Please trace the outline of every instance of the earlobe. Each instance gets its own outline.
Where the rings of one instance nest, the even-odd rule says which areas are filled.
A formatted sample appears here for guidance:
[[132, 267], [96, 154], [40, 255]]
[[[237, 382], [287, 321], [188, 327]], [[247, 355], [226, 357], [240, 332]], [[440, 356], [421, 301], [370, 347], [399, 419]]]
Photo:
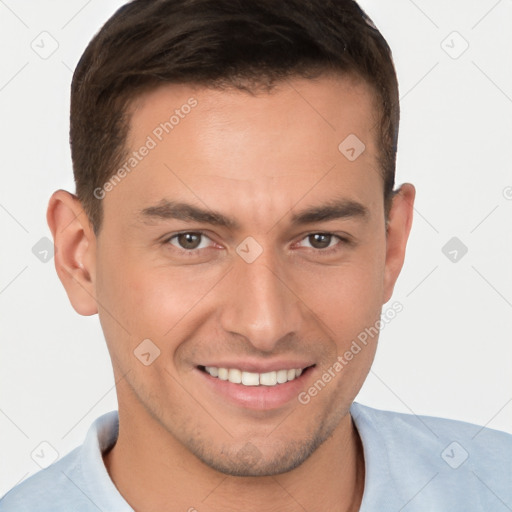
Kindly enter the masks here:
[[73, 307], [79, 314], [87, 316], [98, 312], [95, 296], [95, 252], [96, 242], [94, 232], [78, 198], [74, 195], [64, 190], [58, 190], [50, 198], [47, 213], [47, 221], [53, 236], [55, 248], [55, 268]]
[[416, 193], [415, 188], [412, 184], [406, 183], [401, 186], [394, 195], [387, 224], [386, 249], [386, 256], [383, 292], [383, 304], [389, 301], [392, 295], [394, 287], [404, 263], [406, 248], [409, 235], [412, 225], [415, 195]]

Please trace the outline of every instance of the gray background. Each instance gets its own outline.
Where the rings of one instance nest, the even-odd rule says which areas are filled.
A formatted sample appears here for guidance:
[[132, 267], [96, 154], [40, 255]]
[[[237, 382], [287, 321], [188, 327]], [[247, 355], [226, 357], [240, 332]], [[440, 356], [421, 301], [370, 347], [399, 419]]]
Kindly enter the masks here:
[[[415, 217], [405, 265], [390, 303], [400, 301], [405, 309], [383, 330], [375, 365], [357, 401], [380, 408], [454, 418], [512, 432], [512, 346], [510, 333], [512, 326], [512, 67], [512, 0], [392, 0], [364, 0], [360, 1], [393, 48], [402, 97], [402, 120], [396, 183], [411, 182], [418, 188]], [[92, 36], [123, 1], [119, 0], [28, 1], [0, 0], [0, 88], [1, 150], [0, 230], [1, 234], [0, 307], [2, 318], [0, 370], [0, 442], [1, 446], [0, 495], [54, 457], [61, 456], [82, 442], [92, 420], [117, 406], [109, 358], [97, 317], [80, 317], [74, 312], [56, 275], [45, 237], [51, 237], [44, 215], [50, 194], [59, 187], [74, 191], [68, 142], [69, 88], [74, 66]]]

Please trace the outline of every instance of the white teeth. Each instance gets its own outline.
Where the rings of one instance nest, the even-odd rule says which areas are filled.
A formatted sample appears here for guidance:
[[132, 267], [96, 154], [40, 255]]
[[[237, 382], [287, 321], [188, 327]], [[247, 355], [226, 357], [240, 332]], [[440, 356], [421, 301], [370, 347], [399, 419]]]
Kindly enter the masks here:
[[205, 367], [206, 371], [212, 376], [214, 377], [218, 377], [219, 375], [219, 369], [215, 367]]
[[278, 382], [276, 376], [277, 372], [275, 371], [271, 371], [273, 372], [269, 372], [260, 374], [260, 384], [267, 386], [274, 386]]
[[267, 386], [274, 386], [278, 384], [282, 384], [295, 379], [303, 373], [303, 369], [285, 369], [263, 373], [248, 372], [237, 369], [217, 368], [219, 367], [206, 366], [205, 370], [208, 374], [221, 380], [228, 381], [235, 384], [241, 384], [247, 386], [256, 386], [260, 385]]
[[[280, 383], [284, 383], [288, 381], [288, 371], [286, 370], [279, 370], [277, 373], [277, 382]], [[294, 375], [295, 377], [295, 373], [294, 371]]]
[[242, 373], [240, 370], [236, 369], [229, 369], [228, 378], [228, 379], [231, 383], [235, 383], [238, 384], [242, 383]]
[[255, 386], [259, 385], [260, 381], [259, 375], [258, 373], [244, 372], [246, 371], [242, 372], [242, 381], [241, 379], [242, 384], [246, 385], [247, 386]]

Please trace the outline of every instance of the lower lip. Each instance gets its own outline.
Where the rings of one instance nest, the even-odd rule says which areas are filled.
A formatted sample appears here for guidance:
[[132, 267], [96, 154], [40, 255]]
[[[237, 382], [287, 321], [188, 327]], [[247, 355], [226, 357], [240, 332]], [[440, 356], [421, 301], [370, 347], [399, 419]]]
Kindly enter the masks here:
[[291, 381], [273, 386], [246, 386], [242, 384], [236, 384], [213, 377], [206, 372], [197, 368], [196, 370], [213, 392], [217, 395], [240, 407], [256, 410], [268, 410], [277, 409], [285, 405], [294, 400], [296, 401], [299, 394], [304, 388], [306, 380], [309, 376], [314, 367], [309, 367], [298, 377]]

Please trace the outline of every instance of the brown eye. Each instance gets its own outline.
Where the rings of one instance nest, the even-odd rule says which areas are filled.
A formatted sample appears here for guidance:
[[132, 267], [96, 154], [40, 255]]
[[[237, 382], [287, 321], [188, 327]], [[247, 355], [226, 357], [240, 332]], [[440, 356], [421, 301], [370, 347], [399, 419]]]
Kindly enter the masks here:
[[332, 241], [333, 235], [329, 234], [319, 233], [315, 233], [317, 234], [312, 234], [308, 236], [308, 240], [311, 246], [316, 249], [324, 249], [329, 247]]
[[190, 250], [197, 249], [202, 243], [202, 239], [206, 237], [200, 233], [194, 233], [190, 232], [188, 233], [182, 233], [174, 236], [168, 241], [173, 245], [181, 249]]

